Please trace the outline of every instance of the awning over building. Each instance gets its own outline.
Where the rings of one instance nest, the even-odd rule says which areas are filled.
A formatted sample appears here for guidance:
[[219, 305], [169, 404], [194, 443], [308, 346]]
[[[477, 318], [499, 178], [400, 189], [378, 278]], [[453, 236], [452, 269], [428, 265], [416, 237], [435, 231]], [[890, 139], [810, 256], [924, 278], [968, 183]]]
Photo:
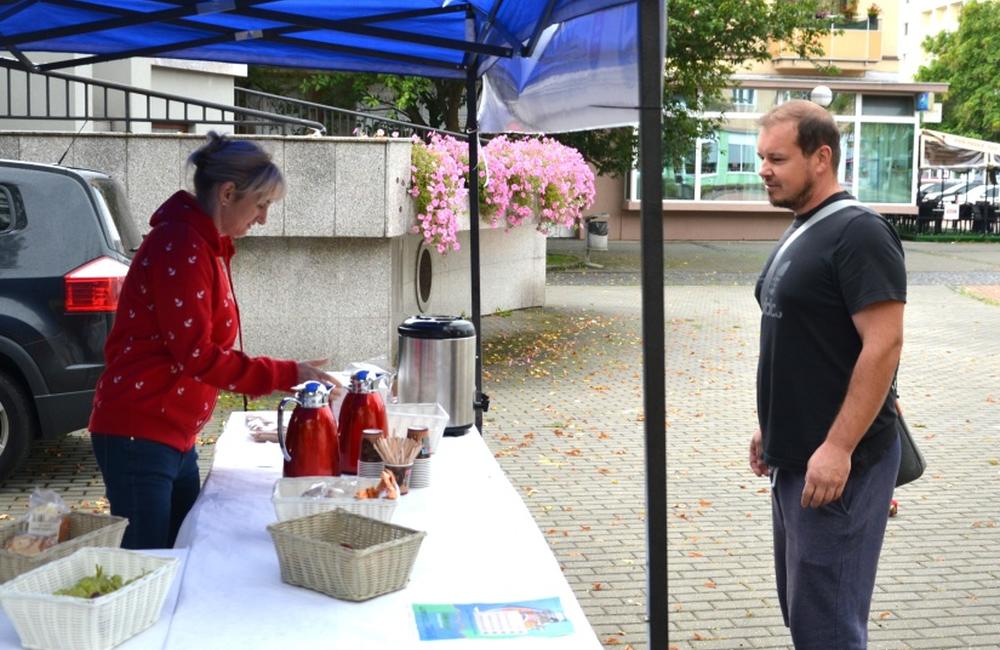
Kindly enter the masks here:
[[921, 139], [920, 162], [922, 168], [972, 169], [992, 167], [1000, 167], [1000, 144], [926, 129], [921, 131]]

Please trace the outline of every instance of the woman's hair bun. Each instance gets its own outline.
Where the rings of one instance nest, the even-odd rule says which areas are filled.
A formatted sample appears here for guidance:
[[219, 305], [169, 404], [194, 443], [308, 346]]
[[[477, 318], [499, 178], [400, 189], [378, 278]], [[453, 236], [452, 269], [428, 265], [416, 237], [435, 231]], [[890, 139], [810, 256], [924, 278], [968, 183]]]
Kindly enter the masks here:
[[211, 193], [216, 185], [226, 182], [233, 182], [239, 195], [251, 192], [276, 200], [284, 195], [284, 181], [280, 172], [271, 159], [270, 155], [256, 143], [246, 140], [234, 139], [211, 130], [207, 135], [207, 141], [188, 157], [188, 163], [194, 167], [194, 188], [199, 200], [206, 206], [212, 204]]
[[207, 135], [208, 141], [191, 154], [189, 161], [196, 166], [200, 167], [207, 163], [213, 155], [221, 151], [228, 145], [229, 141], [224, 135], [221, 135], [215, 131], [210, 131]]

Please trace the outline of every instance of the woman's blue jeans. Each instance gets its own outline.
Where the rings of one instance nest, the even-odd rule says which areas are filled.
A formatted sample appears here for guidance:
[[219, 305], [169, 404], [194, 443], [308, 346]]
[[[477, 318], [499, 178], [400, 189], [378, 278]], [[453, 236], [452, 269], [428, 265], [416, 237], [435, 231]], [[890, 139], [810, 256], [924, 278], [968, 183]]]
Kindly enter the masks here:
[[125, 436], [106, 435], [93, 433], [91, 439], [96, 459], [102, 473], [112, 515], [128, 517], [129, 523], [122, 542], [124, 548], [135, 549], [172, 548], [181, 524], [200, 492], [200, 479], [195, 448], [183, 453], [161, 443]]

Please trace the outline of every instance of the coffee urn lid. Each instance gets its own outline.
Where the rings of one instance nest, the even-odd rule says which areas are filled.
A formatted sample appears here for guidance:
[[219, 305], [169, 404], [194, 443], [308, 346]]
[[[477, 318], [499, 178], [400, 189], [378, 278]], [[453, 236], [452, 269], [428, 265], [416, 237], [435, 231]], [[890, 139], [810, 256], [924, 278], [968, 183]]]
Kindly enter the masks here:
[[475, 329], [471, 322], [454, 316], [436, 315], [418, 315], [406, 319], [398, 328], [398, 335], [424, 339], [452, 339], [475, 337]]

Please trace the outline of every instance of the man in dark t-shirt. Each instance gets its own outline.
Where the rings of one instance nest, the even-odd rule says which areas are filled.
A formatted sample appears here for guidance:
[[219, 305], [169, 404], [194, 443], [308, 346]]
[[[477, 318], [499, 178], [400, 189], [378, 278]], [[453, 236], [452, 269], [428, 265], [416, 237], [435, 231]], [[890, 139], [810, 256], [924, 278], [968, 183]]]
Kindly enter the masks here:
[[751, 439], [749, 461], [755, 474], [771, 476], [776, 578], [782, 614], [796, 648], [864, 649], [867, 645], [867, 622], [877, 566], [899, 462], [897, 415], [890, 387], [902, 346], [906, 280], [902, 245], [885, 219], [856, 203], [836, 179], [840, 138], [834, 119], [821, 107], [806, 101], [791, 101], [776, 107], [761, 119], [758, 146], [762, 176], [771, 204], [791, 209], [796, 216], [767, 262], [754, 292], [762, 311], [757, 387], [759, 429]]

